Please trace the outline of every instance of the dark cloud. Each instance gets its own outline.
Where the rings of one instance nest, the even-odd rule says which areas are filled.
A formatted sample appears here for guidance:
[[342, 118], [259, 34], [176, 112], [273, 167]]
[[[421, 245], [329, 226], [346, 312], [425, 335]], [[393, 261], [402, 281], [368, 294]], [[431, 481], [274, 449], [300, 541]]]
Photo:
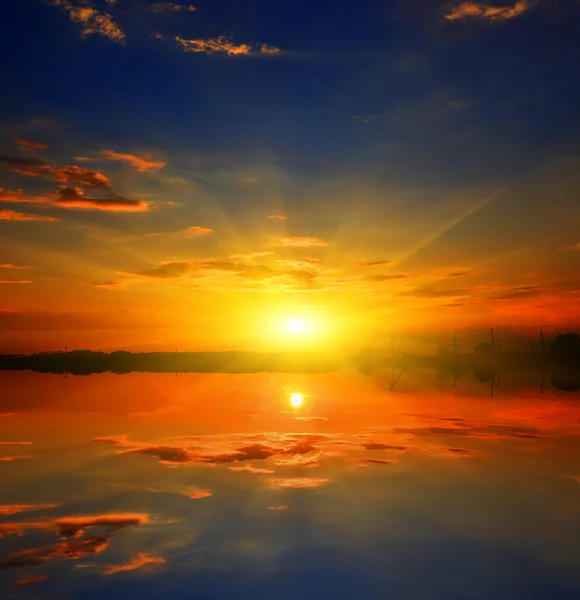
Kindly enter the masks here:
[[173, 262], [168, 262], [152, 268], [130, 273], [146, 277], [162, 279], [169, 279], [182, 276], [190, 272], [192, 268], [192, 263], [185, 261], [177, 261]]
[[117, 212], [145, 212], [149, 210], [149, 204], [139, 200], [131, 199], [115, 194], [100, 198], [90, 197], [86, 196], [81, 188], [66, 186], [62, 186], [57, 192], [54, 200], [54, 204], [60, 207], [67, 208], [78, 208], [93, 209]]
[[360, 262], [361, 266], [369, 267], [382, 266], [386, 266], [392, 264], [392, 261], [384, 260], [375, 260], [377, 261], [372, 261]]
[[123, 453], [130, 454], [146, 454], [151, 455], [159, 459], [163, 463], [167, 464], [174, 463], [187, 463], [194, 462], [196, 459], [195, 455], [183, 448], [174, 446], [153, 446], [128, 450]]
[[411, 277], [406, 274], [392, 274], [390, 275], [368, 275], [364, 278], [366, 281], [379, 282], [391, 280], [404, 279]]
[[104, 175], [100, 173], [74, 165], [71, 165], [60, 168], [54, 167], [41, 160], [33, 158], [25, 158], [0, 156], [0, 165], [13, 171], [22, 174], [30, 176], [39, 177], [60, 183], [80, 185], [87, 188], [108, 190], [111, 189], [110, 180]]
[[65, 560], [77, 560], [86, 556], [104, 551], [108, 546], [111, 540], [111, 536], [94, 536], [82, 540], [62, 542], [49, 546], [24, 550], [13, 554], [0, 562], [0, 569], [22, 568], [39, 566], [55, 558], [61, 558]]
[[408, 446], [394, 445], [378, 443], [366, 443], [361, 445], [368, 450], [389, 450], [404, 451], [409, 449], [410, 447]]
[[393, 464], [397, 462], [398, 461], [386, 459], [370, 458], [364, 458], [359, 461], [363, 464], [378, 464], [382, 465]]

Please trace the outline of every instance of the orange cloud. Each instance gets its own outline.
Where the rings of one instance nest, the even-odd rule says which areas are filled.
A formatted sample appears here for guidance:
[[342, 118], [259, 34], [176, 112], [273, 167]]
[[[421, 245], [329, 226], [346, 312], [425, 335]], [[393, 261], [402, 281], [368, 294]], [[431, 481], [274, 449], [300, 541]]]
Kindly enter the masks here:
[[270, 215], [267, 217], [268, 219], [281, 220], [286, 220], [288, 217], [286, 215], [278, 214], [276, 215]]
[[367, 459], [361, 459], [360, 463], [365, 464], [384, 464], [382, 465], [395, 463], [398, 461], [385, 459], [369, 458], [365, 458]]
[[322, 478], [316, 479], [304, 477], [298, 477], [296, 478], [275, 478], [269, 480], [270, 484], [276, 487], [301, 489], [306, 488], [312, 488], [317, 487], [329, 481], [328, 479], [324, 479]]
[[130, 163], [137, 171], [142, 172], [152, 170], [159, 170], [166, 166], [166, 163], [162, 161], [155, 161], [146, 159], [135, 155], [118, 153], [110, 150], [103, 150], [102, 154], [107, 160], [114, 161], [124, 161]]
[[15, 142], [22, 147], [33, 148], [41, 150], [47, 149], [48, 146], [44, 144], [37, 142], [21, 139], [16, 139]]
[[199, 226], [192, 226], [183, 231], [183, 233], [188, 236], [193, 237], [199, 237], [211, 234], [214, 231], [210, 228], [207, 228]]
[[24, 441], [14, 441], [16, 442], [9, 441], [11, 442], [5, 441], [0, 441], [0, 446], [9, 445], [32, 445], [32, 442]]
[[[33, 457], [29, 456], [3, 456], [5, 457], [0, 457], [0, 462], [11, 462], [17, 460], [21, 460], [30, 459]], [[8, 282], [4, 282], [0, 281], [0, 283], [6, 283]]]
[[[147, 212], [150, 207], [149, 203], [124, 197], [117, 194], [111, 194], [101, 198], [86, 196], [84, 191], [80, 187], [62, 186], [55, 192], [37, 196], [26, 196], [22, 190], [14, 192], [0, 189], [0, 202], [15, 203], [46, 204], [64, 208], [76, 208], [120, 212]], [[44, 217], [31, 219], [12, 219], [15, 220], [58, 220], [53, 218]]]
[[190, 493], [186, 493], [187, 496], [192, 499], [200, 499], [210, 497], [214, 494], [209, 490], [199, 490]]
[[60, 504], [28, 504], [30, 505], [22, 504], [14, 504], [10, 505], [0, 505], [0, 516], [8, 516], [19, 513], [24, 512], [41, 510], [46, 509], [51, 509], [60, 506]]
[[392, 261], [384, 260], [378, 260], [376, 261], [371, 261], [361, 262], [360, 265], [363, 266], [369, 267], [380, 266], [386, 266], [392, 264]]
[[113, 531], [119, 530], [129, 526], [142, 525], [150, 522], [150, 515], [142, 513], [120, 513], [118, 514], [108, 514], [95, 516], [67, 517], [54, 520], [32, 521], [0, 524], [0, 538], [4, 535], [21, 535], [25, 532], [31, 530], [41, 530], [49, 532], [51, 531], [55, 532], [63, 538], [68, 538], [79, 537], [84, 534], [85, 529], [98, 527]]
[[305, 248], [320, 247], [324, 247], [328, 246], [328, 243], [318, 238], [312, 237], [287, 237], [281, 239], [276, 245], [284, 247]]
[[287, 510], [288, 508], [288, 506], [284, 505], [281, 505], [279, 506], [272, 507], [272, 506], [265, 507], [269, 510], [276, 511], [280, 511]]
[[75, 165], [70, 165], [60, 168], [54, 167], [39, 159], [0, 156], [0, 165], [17, 173], [29, 176], [38, 177], [61, 183], [77, 184], [92, 189], [111, 189], [110, 180], [103, 174]]
[[111, 565], [107, 566], [104, 572], [105, 575], [111, 575], [117, 573], [135, 570], [151, 564], [163, 564], [166, 562], [163, 557], [151, 554], [139, 553], [131, 562], [121, 565]]
[[[59, 220], [57, 218], [44, 216], [34, 214], [30, 214], [18, 212], [11, 210], [0, 210], [0, 220], [17, 221], [34, 221], [51, 222], [55, 222]], [[0, 201], [2, 201], [1, 194], [0, 192]]]
[[0, 264], [0, 268], [18, 270], [26, 270], [31, 268], [33, 267], [27, 266], [20, 266], [8, 263], [3, 263], [5, 264]]
[[154, 278], [163, 279], [168, 279], [185, 275], [191, 270], [192, 264], [186, 261], [177, 261], [173, 262], [167, 262], [152, 268], [134, 272], [133, 274]]
[[179, 12], [192, 12], [197, 10], [194, 5], [187, 5], [177, 4], [169, 2], [159, 2], [150, 6], [150, 8], [155, 12], [162, 12], [166, 11]]
[[560, 249], [560, 250], [579, 251], [580, 251], [580, 242], [577, 243], [570, 246], [567, 246]]
[[65, 560], [77, 560], [92, 554], [99, 553], [105, 550], [109, 545], [111, 538], [108, 536], [96, 536], [78, 541], [60, 542], [47, 547], [35, 548], [24, 550], [11, 555], [0, 563], [0, 568], [10, 568], [39, 566], [49, 561], [54, 558], [61, 558]]
[[101, 527], [113, 530], [118, 530], [129, 526], [140, 525], [150, 522], [149, 514], [141, 513], [120, 513], [95, 516], [69, 517], [55, 520], [54, 525], [57, 529], [60, 536], [66, 538], [77, 537], [81, 535], [86, 528]]
[[0, 280], [0, 284], [31, 284], [32, 282], [32, 280]]
[[60, 7], [68, 13], [71, 21], [80, 27], [81, 34], [84, 38], [90, 35], [97, 34], [117, 43], [124, 43], [125, 39], [125, 34], [114, 21], [111, 15], [88, 6], [69, 0], [47, 0], [52, 6]]
[[517, 0], [513, 6], [496, 7], [468, 0], [461, 3], [444, 16], [449, 20], [464, 20], [468, 18], [480, 18], [495, 21], [501, 21], [510, 19], [521, 15], [532, 7], [532, 3], [527, 0]]
[[272, 474], [276, 472], [271, 469], [259, 468], [253, 467], [249, 465], [230, 467], [229, 470], [234, 471], [245, 471], [249, 472], [253, 474]]
[[40, 576], [24, 578], [19, 580], [13, 584], [13, 587], [22, 587], [45, 581], [49, 578], [43, 575], [38, 575]]
[[264, 44], [256, 49], [247, 44], [240, 44], [236, 45], [230, 38], [223, 36], [215, 38], [188, 40], [176, 35], [175, 39], [178, 44], [185, 52], [204, 53], [208, 54], [219, 53], [225, 53], [229, 55], [243, 55], [258, 54], [275, 55], [281, 53], [280, 49]]

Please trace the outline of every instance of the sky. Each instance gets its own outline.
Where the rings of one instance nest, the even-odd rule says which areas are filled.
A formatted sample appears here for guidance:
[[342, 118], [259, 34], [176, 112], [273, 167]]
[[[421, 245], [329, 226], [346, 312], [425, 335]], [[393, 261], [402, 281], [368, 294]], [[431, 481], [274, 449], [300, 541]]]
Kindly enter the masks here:
[[[0, 25], [2, 88], [0, 111], [0, 352], [27, 352], [60, 348], [190, 350], [365, 346], [392, 332], [402, 336], [478, 334], [491, 326], [527, 336], [541, 328], [555, 332], [580, 326], [580, 82], [578, 78], [580, 6], [578, 0], [495, 1], [363, 0], [357, 2], [237, 0], [198, 0], [194, 4], [145, 0], [14, 0], [2, 3]], [[308, 331], [297, 338], [285, 325], [299, 317]]]

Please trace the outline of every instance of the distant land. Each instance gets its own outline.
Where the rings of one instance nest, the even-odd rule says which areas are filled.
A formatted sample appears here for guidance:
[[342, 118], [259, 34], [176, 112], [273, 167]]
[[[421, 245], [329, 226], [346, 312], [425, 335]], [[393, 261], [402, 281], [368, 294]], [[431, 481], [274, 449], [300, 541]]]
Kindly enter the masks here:
[[215, 352], [158, 352], [136, 353], [126, 351], [104, 352], [85, 350], [46, 352], [27, 355], [15, 354], [0, 355], [0, 370], [26, 370], [49, 373], [84, 375], [109, 372], [120, 374], [135, 372], [168, 373], [248, 373], [275, 372], [314, 373], [330, 372], [345, 368], [355, 368], [365, 375], [375, 371], [392, 368], [408, 370], [419, 369], [431, 369], [450, 374], [473, 372], [477, 378], [485, 380], [491, 373], [517, 371], [537, 371], [549, 373], [558, 373], [566, 377], [580, 377], [580, 352], [560, 352], [548, 351], [537, 353], [498, 353], [489, 345], [480, 345], [473, 353], [445, 352], [423, 356], [403, 353], [388, 355], [380, 351], [372, 350], [361, 351], [351, 356], [341, 357], [337, 354], [306, 352], [263, 352], [241, 351]]

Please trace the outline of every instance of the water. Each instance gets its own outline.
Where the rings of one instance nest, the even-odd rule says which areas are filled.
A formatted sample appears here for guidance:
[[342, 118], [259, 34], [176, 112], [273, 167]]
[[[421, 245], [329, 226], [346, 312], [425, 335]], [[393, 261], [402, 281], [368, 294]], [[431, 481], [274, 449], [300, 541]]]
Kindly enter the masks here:
[[0, 586], [3, 598], [130, 598], [376, 599], [578, 599], [580, 589], [580, 394], [559, 391], [539, 375], [504, 375], [490, 397], [490, 383], [467, 377], [454, 381], [429, 372], [362, 375], [356, 373], [255, 375], [173, 375], [151, 374], [64, 376], [25, 372], [0, 372]]

